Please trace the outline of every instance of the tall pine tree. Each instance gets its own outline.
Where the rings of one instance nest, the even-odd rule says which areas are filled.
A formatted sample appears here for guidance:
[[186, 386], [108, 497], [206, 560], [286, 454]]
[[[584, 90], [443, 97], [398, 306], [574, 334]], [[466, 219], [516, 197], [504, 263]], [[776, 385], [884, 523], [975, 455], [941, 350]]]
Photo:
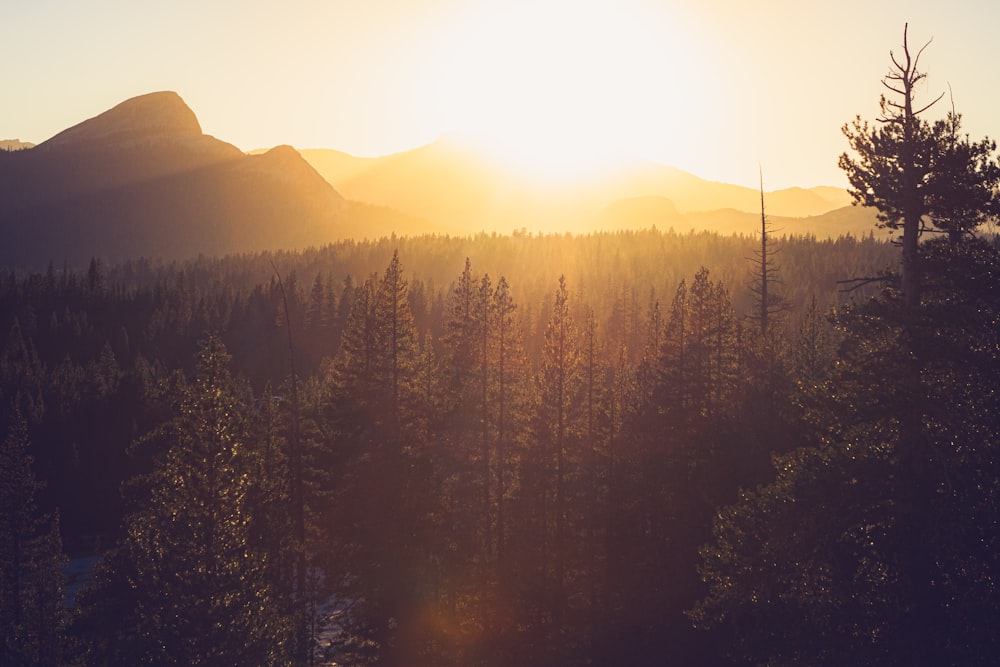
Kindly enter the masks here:
[[63, 558], [57, 517], [48, 517], [38, 511], [34, 496], [41, 486], [34, 476], [32, 458], [27, 451], [29, 446], [26, 421], [16, 408], [7, 433], [0, 446], [0, 664], [13, 666], [61, 664], [65, 647], [66, 612], [63, 606]]
[[272, 577], [268, 561], [275, 556], [255, 536], [258, 522], [265, 521], [258, 493], [264, 465], [250, 438], [247, 408], [229, 371], [229, 356], [219, 338], [211, 335], [201, 343], [194, 381], [179, 396], [178, 414], [163, 430], [171, 445], [161, 466], [153, 473], [148, 500], [128, 521], [126, 551], [134, 566], [132, 584], [137, 600], [137, 622], [145, 661], [160, 664], [217, 665], [272, 664], [288, 661], [291, 644], [291, 623]]

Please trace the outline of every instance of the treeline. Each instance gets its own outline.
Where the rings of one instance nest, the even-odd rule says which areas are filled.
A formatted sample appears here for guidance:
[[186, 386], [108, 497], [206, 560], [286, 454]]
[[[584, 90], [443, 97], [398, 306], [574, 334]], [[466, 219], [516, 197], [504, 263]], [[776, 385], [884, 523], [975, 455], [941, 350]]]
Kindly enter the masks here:
[[[686, 236], [650, 232], [639, 235], [472, 240], [499, 264], [574, 246], [602, 246], [602, 252], [561, 265], [535, 265], [543, 276], [569, 268], [525, 304], [508, 276], [482, 271], [476, 255], [460, 260], [447, 279], [407, 269], [388, 242], [335, 246], [299, 255], [253, 256], [157, 267], [144, 263], [5, 277], [0, 295], [7, 331], [0, 363], [5, 411], [2, 455], [4, 664], [306, 664], [312, 656], [348, 664], [726, 664], [743, 659], [892, 662], [925, 654], [933, 642], [962, 642], [936, 653], [983, 665], [994, 649], [995, 605], [983, 585], [999, 572], [992, 554], [996, 437], [1000, 255], [996, 245], [966, 237], [921, 245], [925, 300], [918, 317], [900, 305], [892, 245], [866, 239], [772, 241], [768, 272], [746, 239]], [[685, 244], [691, 266], [718, 248], [722, 270], [701, 266], [666, 289], [654, 269], [656, 245]], [[70, 608], [63, 603], [63, 536], [68, 553], [102, 555]], [[835, 282], [810, 283], [824, 253], [873, 283], [846, 296]], [[893, 446], [903, 423], [923, 434], [927, 456]], [[590, 290], [572, 288], [585, 266], [618, 280], [589, 280]], [[344, 261], [309, 270], [318, 256]], [[736, 290], [717, 275], [744, 275]], [[429, 249], [461, 242], [428, 237]], [[419, 241], [396, 240], [420, 258]]]
[[[706, 592], [697, 573], [698, 547], [709, 540], [715, 511], [770, 476], [770, 456], [805, 443], [797, 400], [801, 387], [819, 383], [834, 355], [835, 333], [823, 313], [843, 299], [836, 278], [876, 274], [893, 263], [893, 248], [874, 239], [781, 240], [781, 282], [770, 285], [791, 307], [764, 338], [754, 318], [754, 239], [650, 232], [585, 237], [503, 237], [402, 239], [342, 244], [300, 254], [248, 256], [161, 266], [139, 261], [105, 268], [95, 259], [86, 273], [7, 274], [0, 293], [6, 335], [0, 365], [4, 405], [12, 406], [5, 429], [34, 455], [41, 507], [58, 511], [69, 552], [106, 554], [89, 588], [80, 593], [66, 640], [88, 665], [201, 660], [210, 654], [256, 663], [288, 661], [326, 647], [344, 661], [396, 664], [661, 664], [665, 655], [704, 665], [720, 657], [710, 634], [694, 631], [685, 615]], [[237, 645], [206, 629], [247, 622]], [[515, 269], [510, 278], [480, 270], [480, 254], [493, 266]], [[418, 268], [406, 271], [392, 244], [406, 250]], [[718, 274], [734, 276], [735, 292]]]
[[[68, 547], [75, 553], [90, 550], [95, 539], [115, 539], [121, 516], [119, 484], [137, 471], [134, 461], [124, 455], [130, 443], [164, 417], [152, 400], [158, 383], [177, 369], [192, 373], [199, 338], [217, 331], [234, 358], [234, 369], [259, 396], [267, 383], [277, 388], [290, 374], [286, 325], [291, 324], [298, 372], [303, 378], [319, 374], [323, 358], [336, 358], [357, 291], [387, 267], [396, 246], [407, 261], [407, 301], [419, 339], [438, 354], [447, 329], [446, 302], [467, 257], [474, 259], [477, 273], [508, 277], [508, 289], [517, 309], [525, 354], [532, 368], [538, 368], [558, 278], [563, 275], [573, 296], [569, 306], [579, 322], [589, 309], [602, 341], [602, 361], [613, 363], [623, 347], [629, 364], [638, 364], [647, 346], [649, 317], [662, 317], [681, 280], [690, 280], [701, 266], [711, 266], [713, 278], [731, 286], [736, 317], [751, 313], [754, 238], [649, 231], [611, 235], [393, 239], [370, 242], [346, 242], [302, 253], [210, 258], [165, 265], [139, 260], [110, 267], [95, 259], [84, 273], [51, 266], [42, 274], [6, 273], [0, 283], [0, 331], [4, 332], [0, 369], [0, 398], [8, 407], [16, 398], [30, 424], [38, 475], [49, 483], [42, 496], [48, 508], [61, 507]], [[850, 296], [838, 291], [837, 279], [871, 275], [895, 263], [893, 248], [875, 239], [824, 241], [798, 237], [780, 240], [781, 290], [791, 306], [789, 324], [794, 330], [814, 297], [822, 313]], [[275, 268], [281, 271], [288, 310], [286, 315]]]

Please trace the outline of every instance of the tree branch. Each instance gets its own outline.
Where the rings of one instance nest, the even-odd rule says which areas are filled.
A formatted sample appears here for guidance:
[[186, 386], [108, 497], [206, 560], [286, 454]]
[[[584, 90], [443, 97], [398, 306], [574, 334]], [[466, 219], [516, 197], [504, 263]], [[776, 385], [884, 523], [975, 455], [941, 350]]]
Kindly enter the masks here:
[[918, 115], [928, 109], [939, 101], [945, 96], [943, 91], [938, 97], [928, 104], [918, 110], [913, 112], [914, 116]]
[[889, 276], [882, 276], [880, 277], [870, 277], [841, 280], [836, 281], [836, 284], [843, 285], [854, 284], [848, 287], [837, 290], [842, 293], [847, 293], [852, 292], [865, 286], [874, 283], [884, 283], [892, 281], [894, 279]]
[[[926, 42], [924, 46], [920, 48], [913, 61], [913, 69], [916, 70], [920, 58], [925, 49], [930, 45], [933, 40], [933, 37]], [[919, 78], [914, 80], [915, 81], [925, 77], [925, 74], [916, 74]]]
[[[903, 95], [905, 94], [904, 91], [898, 89], [889, 84], [884, 78], [881, 83], [888, 89], [898, 94]], [[893, 103], [887, 100], [887, 103]]]

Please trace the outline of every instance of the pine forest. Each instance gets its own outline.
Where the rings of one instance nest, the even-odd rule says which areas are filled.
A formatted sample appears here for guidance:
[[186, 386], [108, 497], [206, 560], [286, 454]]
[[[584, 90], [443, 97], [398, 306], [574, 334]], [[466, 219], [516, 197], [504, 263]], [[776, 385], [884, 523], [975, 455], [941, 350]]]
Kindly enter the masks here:
[[992, 665], [1000, 651], [1000, 243], [995, 233], [1000, 173], [992, 140], [970, 140], [954, 110], [937, 120], [912, 97], [923, 75], [906, 41], [892, 62], [879, 119], [846, 124], [848, 150], [839, 160], [857, 204], [879, 212], [870, 233], [827, 239], [785, 232], [769, 221], [764, 194], [757, 224], [736, 235], [656, 229], [591, 233], [431, 234], [340, 241], [296, 251], [259, 251], [174, 261], [142, 259], [5, 268], [0, 286], [0, 665], [316, 665], [453, 666]]

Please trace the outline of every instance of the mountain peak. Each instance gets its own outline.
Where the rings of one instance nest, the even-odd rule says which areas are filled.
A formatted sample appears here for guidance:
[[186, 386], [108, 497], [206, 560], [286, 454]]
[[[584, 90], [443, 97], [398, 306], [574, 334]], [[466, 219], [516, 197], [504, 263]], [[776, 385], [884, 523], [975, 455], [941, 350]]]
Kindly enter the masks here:
[[162, 92], [133, 98], [70, 128], [30, 151], [0, 154], [0, 264], [41, 265], [50, 258], [85, 265], [88, 257], [101, 256], [115, 260], [138, 256], [173, 259], [200, 254], [219, 254], [321, 245], [340, 236], [349, 209], [343, 198], [291, 146], [280, 146], [262, 155], [247, 156], [236, 147], [203, 133], [195, 115], [175, 92]]
[[195, 114], [175, 91], [160, 91], [131, 98], [92, 118], [67, 129], [41, 144], [39, 148], [47, 148], [86, 144], [117, 145], [152, 139], [202, 136], [202, 130]]
[[279, 179], [291, 182], [307, 179], [326, 182], [315, 170], [299, 153], [296, 149], [288, 145], [279, 145], [265, 152], [249, 155], [247, 160], [243, 161], [240, 166], [244, 170], [271, 174]]
[[247, 156], [238, 166], [241, 171], [265, 176], [274, 181], [283, 183], [288, 186], [295, 187], [301, 197], [311, 197], [321, 202], [320, 206], [339, 213], [345, 207], [343, 198], [294, 147], [287, 145], [279, 145], [265, 152]]

